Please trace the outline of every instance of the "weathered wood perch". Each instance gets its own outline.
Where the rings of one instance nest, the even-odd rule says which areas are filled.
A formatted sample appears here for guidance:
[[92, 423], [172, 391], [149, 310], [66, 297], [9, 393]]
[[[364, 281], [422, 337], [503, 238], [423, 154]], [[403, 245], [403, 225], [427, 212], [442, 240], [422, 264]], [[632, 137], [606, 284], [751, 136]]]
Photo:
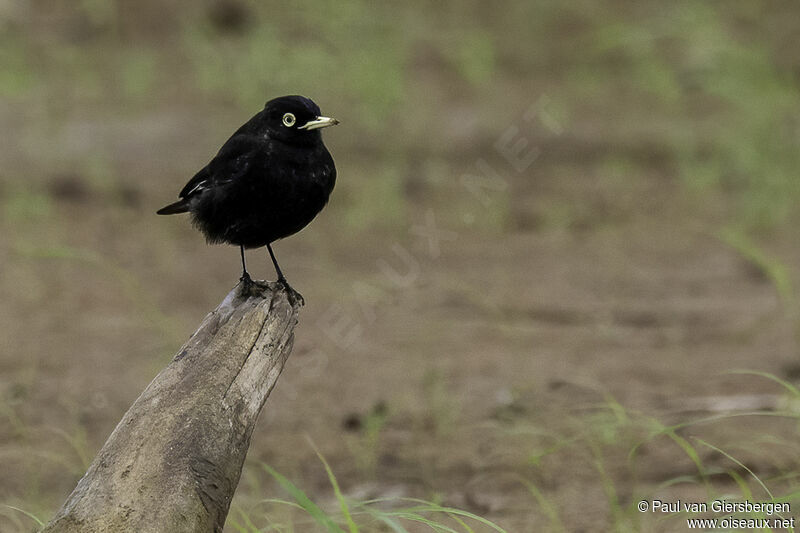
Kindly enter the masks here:
[[279, 284], [259, 282], [250, 285], [239, 283], [204, 321], [166, 368], [159, 373], [125, 414], [63, 506], [42, 533], [92, 533], [131, 532], [144, 533], [221, 532], [239, 479], [257, 417], [281, 372], [292, 348], [294, 328], [302, 301]]

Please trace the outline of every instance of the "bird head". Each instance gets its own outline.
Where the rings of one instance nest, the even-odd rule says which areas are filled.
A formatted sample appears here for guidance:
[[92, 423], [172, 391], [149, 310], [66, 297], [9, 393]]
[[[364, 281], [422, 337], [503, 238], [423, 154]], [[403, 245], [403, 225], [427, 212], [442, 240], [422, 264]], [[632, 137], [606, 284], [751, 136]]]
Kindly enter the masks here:
[[266, 103], [263, 114], [270, 137], [279, 139], [286, 142], [302, 144], [315, 142], [320, 139], [320, 129], [336, 125], [340, 122], [333, 118], [322, 116], [320, 109], [311, 99], [297, 95], [291, 95], [273, 99]]

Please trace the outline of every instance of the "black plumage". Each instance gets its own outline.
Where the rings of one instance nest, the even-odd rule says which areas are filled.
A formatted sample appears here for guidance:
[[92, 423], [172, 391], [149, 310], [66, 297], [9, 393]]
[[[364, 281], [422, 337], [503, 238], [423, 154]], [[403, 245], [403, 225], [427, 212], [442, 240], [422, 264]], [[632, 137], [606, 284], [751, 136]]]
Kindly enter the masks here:
[[300, 96], [285, 96], [268, 101], [264, 109], [239, 128], [222, 147], [214, 158], [189, 181], [179, 194], [180, 200], [159, 210], [158, 214], [190, 213], [194, 224], [204, 233], [209, 243], [227, 243], [240, 246], [243, 270], [242, 279], [250, 282], [244, 259], [244, 248], [267, 247], [281, 282], [286, 283], [271, 247], [271, 243], [300, 231], [319, 213], [326, 204], [335, 184], [336, 171], [333, 159], [322, 141], [320, 129], [338, 124], [337, 120], [322, 116], [319, 107], [310, 99]]

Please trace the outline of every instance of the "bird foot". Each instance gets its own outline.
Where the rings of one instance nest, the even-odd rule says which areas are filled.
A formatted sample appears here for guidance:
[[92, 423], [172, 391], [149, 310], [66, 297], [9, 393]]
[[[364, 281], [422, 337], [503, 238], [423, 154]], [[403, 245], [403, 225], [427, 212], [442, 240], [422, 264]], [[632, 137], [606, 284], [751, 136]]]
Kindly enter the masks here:
[[240, 278], [240, 282], [242, 282], [246, 285], [249, 285], [254, 283], [252, 279], [247, 271], [244, 271], [241, 277]]
[[288, 282], [284, 277], [279, 277], [277, 283], [281, 284], [285, 289], [287, 293], [290, 303], [293, 305], [299, 304], [301, 307], [305, 304], [303, 296], [298, 292], [291, 287]]

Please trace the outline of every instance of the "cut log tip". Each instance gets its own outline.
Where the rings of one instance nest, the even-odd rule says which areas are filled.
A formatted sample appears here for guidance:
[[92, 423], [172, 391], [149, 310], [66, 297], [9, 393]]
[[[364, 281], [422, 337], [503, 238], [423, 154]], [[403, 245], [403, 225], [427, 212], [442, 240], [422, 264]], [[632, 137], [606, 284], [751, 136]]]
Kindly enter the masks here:
[[304, 305], [304, 300], [301, 294], [296, 291], [286, 284], [278, 281], [274, 282], [263, 280], [254, 280], [244, 279], [239, 281], [235, 287], [233, 292], [239, 297], [245, 298], [252, 297], [268, 298], [273, 294], [277, 295], [283, 293], [292, 307], [298, 309]]

